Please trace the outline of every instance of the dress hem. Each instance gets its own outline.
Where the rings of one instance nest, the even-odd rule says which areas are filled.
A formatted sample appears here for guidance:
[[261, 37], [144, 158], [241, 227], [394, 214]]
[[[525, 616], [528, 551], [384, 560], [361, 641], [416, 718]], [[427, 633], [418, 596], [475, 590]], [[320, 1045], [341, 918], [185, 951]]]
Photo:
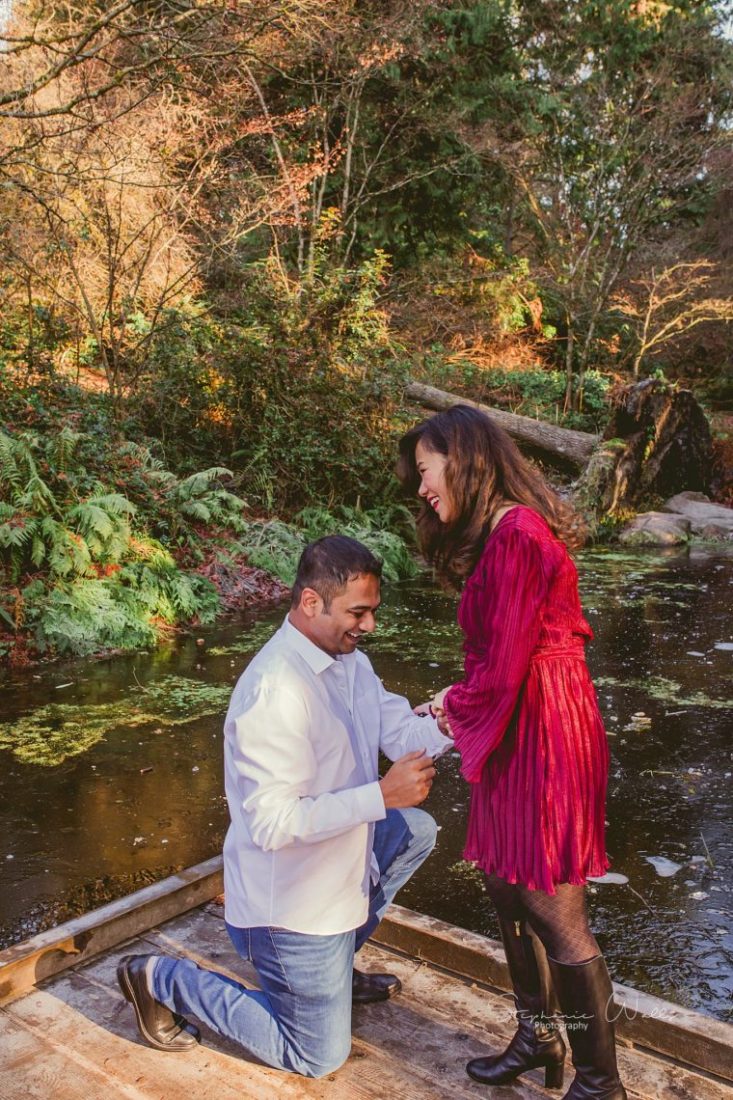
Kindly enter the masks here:
[[611, 867], [610, 861], [605, 857], [598, 866], [593, 865], [583, 872], [576, 870], [560, 877], [553, 877], [548, 881], [539, 882], [535, 876], [520, 877], [516, 871], [509, 871], [499, 868], [493, 861], [473, 854], [466, 850], [463, 854], [464, 860], [471, 863], [487, 875], [495, 875], [510, 884], [523, 886], [531, 890], [540, 890], [552, 896], [556, 893], [556, 886], [564, 884], [586, 886], [588, 877], [602, 877]]

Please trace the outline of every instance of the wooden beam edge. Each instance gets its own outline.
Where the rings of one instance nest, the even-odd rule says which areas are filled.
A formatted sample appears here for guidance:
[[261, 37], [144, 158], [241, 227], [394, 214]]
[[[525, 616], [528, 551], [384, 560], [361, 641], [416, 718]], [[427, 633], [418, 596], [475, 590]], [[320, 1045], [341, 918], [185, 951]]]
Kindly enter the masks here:
[[0, 1007], [20, 997], [40, 982], [135, 937], [162, 922], [173, 918], [212, 899], [223, 890], [223, 865], [221, 856], [217, 856], [58, 926], [0, 952]]
[[[733, 1025], [614, 982], [614, 1004], [617, 1034], [625, 1040], [726, 1080], [733, 1080]], [[502, 947], [497, 941], [393, 904], [372, 937], [380, 945], [390, 947], [464, 977], [503, 989], [512, 988]]]

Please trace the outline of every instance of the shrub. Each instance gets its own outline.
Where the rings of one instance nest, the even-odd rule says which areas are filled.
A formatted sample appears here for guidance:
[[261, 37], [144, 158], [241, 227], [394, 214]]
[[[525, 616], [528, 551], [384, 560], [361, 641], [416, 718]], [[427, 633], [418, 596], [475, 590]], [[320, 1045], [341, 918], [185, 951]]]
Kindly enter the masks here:
[[564, 411], [566, 377], [563, 372], [543, 369], [523, 370], [484, 369], [468, 362], [449, 362], [432, 360], [425, 365], [424, 380], [440, 387], [455, 391], [488, 405], [496, 404], [514, 413], [556, 423], [564, 427], [595, 433], [601, 431], [608, 418], [607, 394], [610, 387], [610, 381], [598, 371], [588, 371], [585, 376], [583, 395], [580, 411]]
[[249, 266], [243, 273], [241, 296], [225, 322], [198, 308], [178, 313], [150, 354], [149, 367], [129, 412], [129, 433], [159, 437], [169, 467], [188, 470], [211, 455], [233, 469], [250, 502], [264, 511], [289, 517], [308, 505], [377, 504], [388, 494], [397, 438], [403, 426], [401, 413], [403, 378], [390, 345], [386, 323], [375, 303], [387, 264], [381, 252], [352, 270], [332, 263], [319, 251], [309, 280], [291, 282], [270, 260]]

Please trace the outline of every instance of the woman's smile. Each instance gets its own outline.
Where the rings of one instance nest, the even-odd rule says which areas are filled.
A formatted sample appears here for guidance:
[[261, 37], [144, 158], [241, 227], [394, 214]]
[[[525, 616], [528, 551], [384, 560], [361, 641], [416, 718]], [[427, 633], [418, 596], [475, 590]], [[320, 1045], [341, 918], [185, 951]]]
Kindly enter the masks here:
[[415, 450], [415, 457], [416, 467], [421, 480], [418, 489], [418, 495], [425, 500], [443, 523], [447, 523], [451, 518], [453, 509], [449, 491], [446, 484], [445, 473], [445, 468], [447, 464], [447, 456], [427, 449], [422, 441], [418, 441]]

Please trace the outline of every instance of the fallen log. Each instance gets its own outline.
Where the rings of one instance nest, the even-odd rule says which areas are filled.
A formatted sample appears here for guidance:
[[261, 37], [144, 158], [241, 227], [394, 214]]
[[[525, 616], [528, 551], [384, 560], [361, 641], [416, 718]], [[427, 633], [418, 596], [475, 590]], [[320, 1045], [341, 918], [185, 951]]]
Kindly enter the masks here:
[[458, 404], [466, 404], [478, 408], [492, 419], [520, 444], [524, 444], [544, 457], [557, 460], [580, 469], [585, 468], [601, 437], [590, 433], [563, 428], [524, 416], [514, 414], [461, 397], [421, 383], [412, 382], [407, 385], [405, 392], [407, 397], [428, 408], [441, 411]]

